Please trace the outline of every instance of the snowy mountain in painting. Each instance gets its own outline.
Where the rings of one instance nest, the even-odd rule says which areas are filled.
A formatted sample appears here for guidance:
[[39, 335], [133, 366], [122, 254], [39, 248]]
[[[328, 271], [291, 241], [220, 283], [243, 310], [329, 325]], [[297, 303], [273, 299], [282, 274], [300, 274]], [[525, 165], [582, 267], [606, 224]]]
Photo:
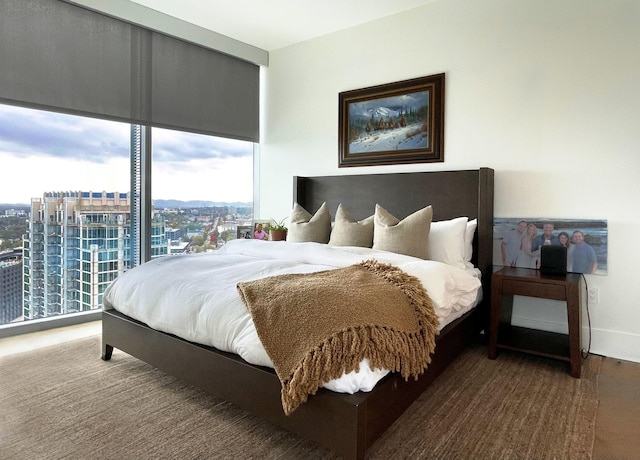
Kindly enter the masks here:
[[374, 119], [393, 117], [399, 117], [400, 111], [385, 107], [377, 107], [375, 108], [366, 110], [362, 115], [365, 118], [370, 119], [373, 115]]
[[397, 96], [392, 96], [353, 103], [349, 105], [348, 121], [349, 153], [373, 153], [385, 151], [423, 149], [428, 148], [429, 144], [427, 125], [429, 103], [427, 91], [413, 93]]

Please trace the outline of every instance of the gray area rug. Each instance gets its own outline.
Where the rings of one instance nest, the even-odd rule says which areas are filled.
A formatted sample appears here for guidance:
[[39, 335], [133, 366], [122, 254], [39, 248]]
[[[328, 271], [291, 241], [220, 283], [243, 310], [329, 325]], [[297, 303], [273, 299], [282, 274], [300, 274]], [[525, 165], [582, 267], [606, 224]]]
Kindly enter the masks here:
[[[100, 360], [100, 337], [96, 336], [26, 353], [0, 358], [0, 459], [233, 459], [237, 458], [304, 459], [336, 458], [332, 452], [253, 416], [238, 408], [191, 386], [116, 349], [110, 362]], [[474, 346], [467, 349], [367, 452], [367, 458], [478, 459], [589, 459], [593, 448], [597, 398], [597, 378], [603, 358], [593, 355], [583, 362], [582, 379], [569, 377], [567, 363], [503, 351], [496, 360], [487, 360], [486, 347]]]

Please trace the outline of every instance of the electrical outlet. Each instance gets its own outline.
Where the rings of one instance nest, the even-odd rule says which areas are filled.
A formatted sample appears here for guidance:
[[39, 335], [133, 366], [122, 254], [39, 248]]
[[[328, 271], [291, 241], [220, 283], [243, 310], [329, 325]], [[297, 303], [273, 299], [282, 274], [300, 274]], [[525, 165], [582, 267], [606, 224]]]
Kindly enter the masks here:
[[599, 291], [598, 287], [589, 287], [588, 290], [588, 300], [590, 304], [598, 304], [599, 302]]

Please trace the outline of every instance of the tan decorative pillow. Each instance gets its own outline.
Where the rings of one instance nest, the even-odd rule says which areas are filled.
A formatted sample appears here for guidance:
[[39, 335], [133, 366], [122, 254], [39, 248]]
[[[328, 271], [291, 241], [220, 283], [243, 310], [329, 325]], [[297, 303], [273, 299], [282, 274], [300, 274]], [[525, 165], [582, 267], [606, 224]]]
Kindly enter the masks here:
[[340, 203], [336, 211], [335, 222], [330, 236], [329, 245], [334, 246], [355, 246], [371, 248], [373, 243], [374, 219], [373, 215], [359, 222], [350, 215]]
[[329, 211], [325, 203], [323, 203], [313, 216], [296, 202], [289, 220], [289, 224], [286, 241], [291, 242], [309, 242], [328, 243], [331, 231], [331, 219]]
[[401, 221], [394, 216], [380, 205], [376, 204], [374, 219], [374, 228], [373, 249], [378, 249], [425, 259], [429, 258], [428, 241], [429, 234], [432, 218], [432, 207], [428, 206], [411, 214]]

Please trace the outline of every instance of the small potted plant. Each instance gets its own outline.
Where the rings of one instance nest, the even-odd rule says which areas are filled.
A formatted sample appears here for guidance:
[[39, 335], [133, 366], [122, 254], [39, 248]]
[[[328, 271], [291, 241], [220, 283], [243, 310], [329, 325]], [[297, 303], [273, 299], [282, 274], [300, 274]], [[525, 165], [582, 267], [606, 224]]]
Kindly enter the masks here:
[[270, 241], [285, 241], [287, 233], [287, 228], [284, 224], [285, 219], [282, 219], [274, 224], [269, 226], [268, 232]]

